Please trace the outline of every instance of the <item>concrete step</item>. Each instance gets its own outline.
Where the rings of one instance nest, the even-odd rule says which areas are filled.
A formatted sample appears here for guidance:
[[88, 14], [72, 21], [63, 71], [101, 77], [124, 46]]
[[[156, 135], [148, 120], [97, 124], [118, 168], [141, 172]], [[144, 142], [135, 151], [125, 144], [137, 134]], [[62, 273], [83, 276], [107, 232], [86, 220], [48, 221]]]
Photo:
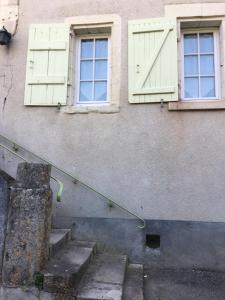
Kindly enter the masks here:
[[121, 255], [98, 254], [95, 258], [82, 279], [78, 288], [76, 292], [75, 290], [74, 296], [76, 296], [76, 300], [122, 300], [123, 288], [127, 264], [127, 256]]
[[43, 288], [45, 292], [53, 293], [70, 294], [73, 290], [78, 284], [81, 278], [88, 267], [96, 248], [96, 244], [92, 242], [69, 241], [49, 262], [45, 269], [42, 271], [43, 277]]
[[137, 264], [130, 264], [127, 269], [125, 281], [124, 288], [123, 300], [143, 300], [143, 265]]
[[71, 238], [71, 229], [53, 229], [51, 230], [50, 239], [50, 248], [49, 246], [50, 257], [54, 256], [58, 251], [62, 249], [65, 245]]

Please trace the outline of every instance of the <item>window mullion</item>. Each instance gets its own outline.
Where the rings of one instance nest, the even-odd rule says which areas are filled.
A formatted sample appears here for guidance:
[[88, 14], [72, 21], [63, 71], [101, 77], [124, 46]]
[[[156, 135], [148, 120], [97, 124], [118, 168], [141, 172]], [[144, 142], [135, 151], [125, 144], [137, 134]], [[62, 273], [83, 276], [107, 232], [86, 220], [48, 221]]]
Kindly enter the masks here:
[[216, 38], [215, 31], [213, 34], [213, 51], [214, 49], [213, 55], [214, 71], [214, 83], [215, 93], [215, 97], [218, 98], [218, 80], [217, 76], [218, 72], [217, 67], [218, 69], [217, 61], [218, 57], [216, 57], [217, 53], [217, 45], [216, 43], [218, 42]]
[[93, 71], [92, 80], [93, 78], [92, 85], [92, 101], [96, 100], [95, 99], [94, 91], [95, 79], [95, 53], [96, 55], [95, 51], [96, 53], [95, 47], [96, 49], [96, 39], [94, 38], [93, 53]]
[[198, 47], [197, 51], [198, 55], [197, 53], [198, 57], [198, 98], [200, 98], [201, 94], [201, 86], [200, 71], [200, 40], [199, 36], [200, 37], [199, 33], [197, 33], [197, 47]]

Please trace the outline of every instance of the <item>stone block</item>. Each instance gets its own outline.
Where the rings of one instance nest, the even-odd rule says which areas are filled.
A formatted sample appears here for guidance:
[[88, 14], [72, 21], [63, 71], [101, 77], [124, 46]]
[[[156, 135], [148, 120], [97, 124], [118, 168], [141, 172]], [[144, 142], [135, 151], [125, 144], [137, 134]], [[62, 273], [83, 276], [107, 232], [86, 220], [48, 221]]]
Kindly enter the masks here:
[[[18, 177], [21, 181], [19, 186], [15, 186], [11, 188], [7, 226], [3, 264], [2, 278], [4, 286], [16, 287], [25, 284], [29, 284], [33, 283], [35, 273], [40, 271], [44, 266], [48, 259], [49, 253], [49, 239], [51, 228], [52, 196], [51, 190], [48, 184], [49, 180], [49, 166], [37, 164], [20, 164], [18, 170]], [[21, 187], [21, 182], [26, 187]], [[41, 183], [45, 183], [41, 188]], [[40, 179], [37, 178], [40, 173]]]
[[2, 280], [2, 261], [4, 250], [5, 239], [6, 229], [7, 216], [9, 199], [9, 188], [12, 183], [13, 183], [13, 179], [6, 174], [4, 172], [0, 171], [0, 283]]
[[27, 188], [41, 188], [44, 186], [48, 187], [50, 183], [50, 165], [44, 164], [30, 163], [24, 162], [26, 163], [20, 163], [18, 166], [16, 179], [19, 184], [20, 187]]

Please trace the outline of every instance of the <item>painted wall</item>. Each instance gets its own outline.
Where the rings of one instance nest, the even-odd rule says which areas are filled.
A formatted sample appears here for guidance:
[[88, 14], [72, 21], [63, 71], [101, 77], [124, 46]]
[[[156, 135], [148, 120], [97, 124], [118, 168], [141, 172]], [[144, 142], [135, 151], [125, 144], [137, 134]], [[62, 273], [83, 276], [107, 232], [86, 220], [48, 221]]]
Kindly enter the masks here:
[[[141, 18], [164, 17], [164, 2], [151, 0], [128, 1], [124, 0], [54, 0], [46, 4], [46, 0], [22, 0], [19, 7], [19, 20], [16, 33], [9, 48], [0, 47], [0, 132], [34, 152], [46, 158], [95, 187], [98, 190], [110, 196], [123, 205], [147, 219], [214, 221], [224, 222], [225, 216], [224, 186], [225, 182], [225, 111], [168, 112], [166, 103], [162, 109], [159, 104], [148, 104], [132, 105], [128, 103], [127, 72], [127, 20]], [[45, 23], [64, 22], [64, 18], [88, 14], [119, 14], [122, 19], [122, 77], [119, 113], [111, 114], [90, 113], [69, 115], [59, 111], [54, 107], [27, 107], [23, 106], [26, 59], [28, 36], [28, 28], [31, 23]], [[66, 183], [63, 202], [55, 207], [55, 217], [69, 216], [90, 217], [128, 217], [115, 209], [109, 209], [104, 201], [78, 184]], [[13, 172], [15, 164], [11, 156], [1, 152], [0, 161], [1, 168], [5, 168]], [[168, 3], [178, 2], [169, 0]]]

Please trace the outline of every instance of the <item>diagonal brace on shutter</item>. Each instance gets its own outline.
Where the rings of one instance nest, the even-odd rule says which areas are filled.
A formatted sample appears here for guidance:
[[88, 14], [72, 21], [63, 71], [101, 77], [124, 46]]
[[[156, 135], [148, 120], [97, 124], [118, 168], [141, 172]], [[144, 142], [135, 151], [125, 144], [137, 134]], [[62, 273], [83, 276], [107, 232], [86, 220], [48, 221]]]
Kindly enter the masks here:
[[163, 31], [163, 32], [160, 43], [158, 45], [155, 50], [151, 60], [149, 62], [145, 68], [143, 74], [140, 79], [139, 83], [138, 84], [138, 88], [136, 89], [142, 89], [147, 79], [147, 78], [151, 72], [152, 69], [155, 63], [162, 48], [169, 34], [170, 30], [173, 30], [173, 27], [169, 27], [171, 28], [165, 28]]

